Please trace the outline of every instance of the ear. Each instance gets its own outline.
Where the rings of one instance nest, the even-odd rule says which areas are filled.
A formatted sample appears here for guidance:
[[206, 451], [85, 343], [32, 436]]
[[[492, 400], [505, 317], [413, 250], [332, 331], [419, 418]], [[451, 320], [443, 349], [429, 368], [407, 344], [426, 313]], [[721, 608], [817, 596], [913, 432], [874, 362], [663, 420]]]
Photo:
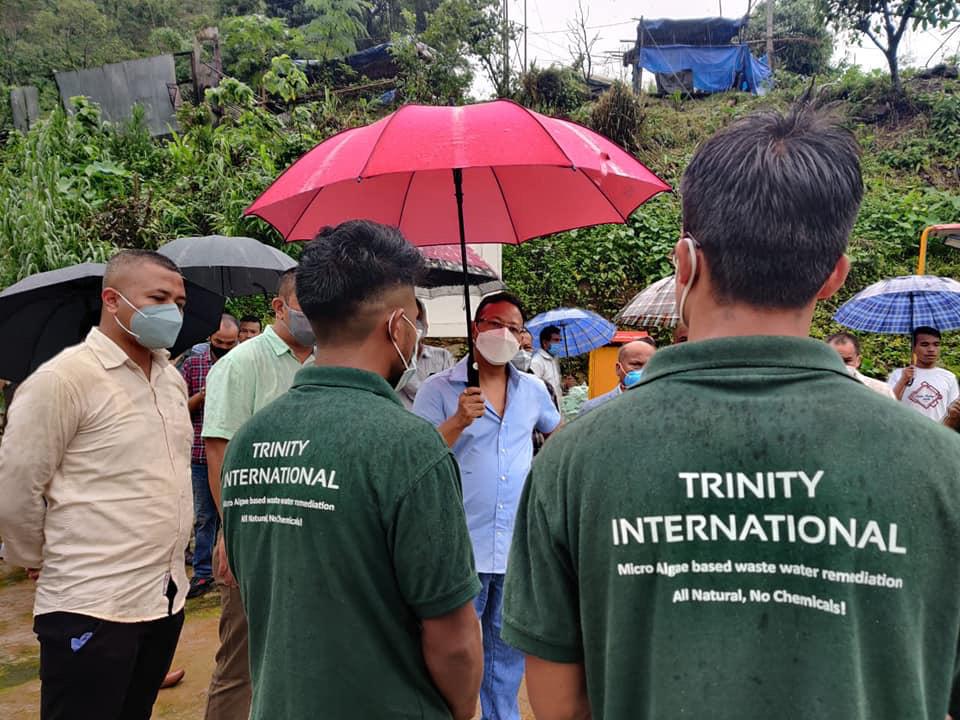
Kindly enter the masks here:
[[103, 307], [113, 314], [117, 313], [121, 301], [119, 295], [115, 289], [111, 288], [104, 288], [101, 293], [101, 298]]
[[284, 303], [283, 299], [279, 296], [277, 296], [272, 299], [271, 303], [271, 307], [276, 317], [279, 313], [281, 308], [283, 307]]
[[690, 282], [693, 268], [690, 251], [690, 241], [681, 238], [676, 244], [674, 248], [674, 256], [676, 259], [676, 285], [681, 288]]
[[846, 255], [842, 255], [838, 260], [833, 270], [821, 287], [816, 296], [816, 300], [823, 300], [831, 297], [843, 286], [850, 270], [850, 263], [849, 259]]

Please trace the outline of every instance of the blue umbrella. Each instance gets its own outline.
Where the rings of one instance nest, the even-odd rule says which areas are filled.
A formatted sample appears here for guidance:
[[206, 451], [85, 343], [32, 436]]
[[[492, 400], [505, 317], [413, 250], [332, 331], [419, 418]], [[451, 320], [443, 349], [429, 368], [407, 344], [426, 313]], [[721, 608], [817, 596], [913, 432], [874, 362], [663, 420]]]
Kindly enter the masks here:
[[537, 315], [525, 325], [532, 335], [535, 348], [540, 348], [539, 335], [544, 328], [554, 325], [560, 329], [563, 340], [563, 347], [559, 354], [560, 357], [569, 357], [581, 355], [611, 342], [617, 328], [612, 323], [593, 312], [577, 308], [559, 308]]
[[908, 334], [918, 327], [929, 326], [942, 331], [960, 329], [960, 282], [947, 278], [930, 275], [909, 275], [882, 280], [867, 287], [844, 304], [834, 316], [834, 321], [851, 328], [870, 332]]

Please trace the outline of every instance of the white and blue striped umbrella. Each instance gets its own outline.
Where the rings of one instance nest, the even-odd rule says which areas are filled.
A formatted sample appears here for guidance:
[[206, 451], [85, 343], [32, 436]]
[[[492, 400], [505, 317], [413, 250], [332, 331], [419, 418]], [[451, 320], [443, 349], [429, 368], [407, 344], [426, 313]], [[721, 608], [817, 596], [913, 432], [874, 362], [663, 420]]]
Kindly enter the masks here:
[[952, 279], [930, 275], [909, 275], [882, 280], [867, 287], [844, 304], [833, 317], [835, 321], [849, 328], [871, 332], [906, 334], [921, 326], [932, 327], [942, 331], [960, 329], [960, 283]]
[[540, 349], [539, 333], [546, 327], [555, 326], [560, 329], [562, 337], [562, 346], [557, 354], [561, 357], [571, 357], [581, 355], [608, 344], [612, 340], [617, 328], [609, 321], [593, 312], [577, 308], [558, 308], [539, 314], [525, 325], [532, 335], [535, 348]]

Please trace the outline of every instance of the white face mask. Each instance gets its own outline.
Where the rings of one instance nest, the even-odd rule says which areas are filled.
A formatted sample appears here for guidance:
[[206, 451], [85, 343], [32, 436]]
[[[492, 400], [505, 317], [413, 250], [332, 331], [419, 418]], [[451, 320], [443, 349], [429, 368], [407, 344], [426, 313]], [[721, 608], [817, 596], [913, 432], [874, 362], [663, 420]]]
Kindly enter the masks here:
[[477, 350], [489, 364], [501, 366], [511, 361], [517, 354], [519, 350], [519, 342], [512, 332], [506, 328], [500, 328], [479, 333], [475, 341], [475, 346]]
[[401, 317], [406, 322], [415, 330], [416, 338], [409, 362], [403, 355], [396, 340], [390, 332], [390, 322], [388, 319], [388, 331], [395, 349], [404, 365], [404, 371], [394, 387], [395, 391], [400, 391], [413, 377], [417, 371], [417, 355], [418, 349], [422, 335], [422, 330], [415, 325], [402, 312]]

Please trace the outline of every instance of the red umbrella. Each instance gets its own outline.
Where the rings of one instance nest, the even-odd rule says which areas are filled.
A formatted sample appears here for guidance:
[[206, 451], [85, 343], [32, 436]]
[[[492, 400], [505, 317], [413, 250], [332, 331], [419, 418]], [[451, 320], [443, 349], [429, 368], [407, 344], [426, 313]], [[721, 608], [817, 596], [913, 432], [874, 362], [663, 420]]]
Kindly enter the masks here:
[[[340, 133], [312, 149], [291, 166], [244, 212], [265, 219], [289, 241], [312, 239], [320, 228], [360, 217], [398, 227], [408, 240], [418, 246], [445, 245], [459, 238], [463, 271], [467, 268], [466, 242], [512, 244], [568, 229], [606, 223], [623, 223], [640, 204], [670, 187], [615, 143], [576, 123], [544, 116], [507, 100], [457, 107], [408, 105], [373, 124]], [[470, 319], [469, 292], [463, 283], [468, 324]]]

